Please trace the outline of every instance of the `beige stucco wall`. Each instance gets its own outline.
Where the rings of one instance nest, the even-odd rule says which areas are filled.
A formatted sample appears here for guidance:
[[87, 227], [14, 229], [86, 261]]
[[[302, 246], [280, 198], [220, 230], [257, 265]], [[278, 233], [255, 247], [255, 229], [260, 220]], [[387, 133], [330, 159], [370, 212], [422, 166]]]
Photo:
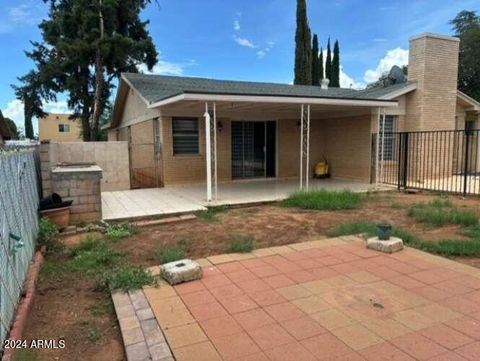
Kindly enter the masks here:
[[[45, 140], [49, 140], [57, 142], [82, 142], [81, 131], [81, 124], [80, 120], [75, 120], [69, 119], [70, 114], [61, 114], [49, 113], [47, 116], [38, 120], [39, 126], [39, 137], [40, 141]], [[70, 132], [59, 132], [57, 127], [61, 124], [68, 124], [70, 127]]]
[[127, 142], [107, 142], [54, 142], [50, 143], [49, 157], [51, 167], [58, 163], [67, 162], [84, 162], [95, 163], [103, 170], [103, 177], [101, 181], [101, 187], [102, 191], [126, 190], [130, 188], [128, 146]]

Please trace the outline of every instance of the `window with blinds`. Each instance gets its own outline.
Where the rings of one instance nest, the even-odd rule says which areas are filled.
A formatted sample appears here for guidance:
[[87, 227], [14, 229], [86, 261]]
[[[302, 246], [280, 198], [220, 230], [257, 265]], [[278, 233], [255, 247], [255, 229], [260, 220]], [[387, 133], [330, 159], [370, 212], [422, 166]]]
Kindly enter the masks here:
[[173, 149], [173, 155], [195, 154], [199, 154], [199, 126], [197, 118], [173, 118], [172, 121]]
[[395, 160], [395, 149], [397, 144], [396, 139], [396, 135], [398, 123], [398, 116], [392, 115], [386, 115], [384, 121], [380, 120], [380, 155], [383, 156], [383, 160]]

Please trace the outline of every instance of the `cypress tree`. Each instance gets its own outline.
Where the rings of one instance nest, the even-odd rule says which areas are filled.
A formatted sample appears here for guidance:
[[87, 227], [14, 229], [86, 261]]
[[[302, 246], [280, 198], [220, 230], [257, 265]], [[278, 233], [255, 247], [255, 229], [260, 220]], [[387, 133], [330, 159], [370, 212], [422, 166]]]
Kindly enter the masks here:
[[308, 22], [306, 4], [306, 0], [297, 0], [296, 25], [295, 46], [295, 53], [294, 84], [311, 85], [312, 81], [311, 76], [312, 76], [311, 65], [311, 34]]
[[318, 59], [319, 73], [319, 81], [321, 84], [321, 80], [324, 79], [324, 73], [323, 56], [323, 50], [324, 49], [320, 48], [319, 61]]
[[332, 64], [331, 55], [330, 42], [330, 38], [328, 39], [327, 48], [327, 54], [325, 68], [325, 77], [330, 80], [330, 84], [332, 81]]
[[336, 40], [334, 46], [333, 55], [332, 66], [331, 75], [332, 73], [332, 78], [329, 84], [333, 87], [340, 87], [340, 82], [339, 78], [340, 70], [339, 68], [340, 64], [339, 45], [338, 40]]
[[313, 34], [312, 46], [311, 65], [312, 81], [312, 85], [319, 85], [319, 78], [320, 80], [319, 73], [319, 63], [318, 65], [319, 57], [318, 59], [319, 46], [317, 34]]

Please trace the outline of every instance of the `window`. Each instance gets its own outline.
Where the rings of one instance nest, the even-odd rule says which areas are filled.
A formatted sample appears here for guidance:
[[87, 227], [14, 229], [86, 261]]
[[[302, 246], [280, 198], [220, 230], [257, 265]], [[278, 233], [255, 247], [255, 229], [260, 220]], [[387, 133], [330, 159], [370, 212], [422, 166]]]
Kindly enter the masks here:
[[58, 126], [58, 130], [60, 133], [69, 132], [70, 132], [70, 125], [68, 124], [59, 124]]
[[199, 154], [199, 126], [197, 118], [173, 118], [172, 121], [173, 149], [173, 155], [194, 154]]
[[387, 160], [394, 160], [395, 156], [396, 135], [397, 127], [397, 122], [398, 116], [390, 115], [385, 115], [385, 120], [380, 119], [380, 147], [379, 152], [380, 159]]

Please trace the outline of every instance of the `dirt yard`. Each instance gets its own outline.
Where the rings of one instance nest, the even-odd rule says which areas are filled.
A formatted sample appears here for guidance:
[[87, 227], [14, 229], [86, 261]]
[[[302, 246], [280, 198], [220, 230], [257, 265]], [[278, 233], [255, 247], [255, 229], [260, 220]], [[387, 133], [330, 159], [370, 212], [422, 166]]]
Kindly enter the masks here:
[[[451, 226], [438, 228], [430, 227], [417, 223], [407, 215], [407, 207], [411, 204], [436, 198], [432, 195], [386, 193], [372, 196], [360, 209], [336, 211], [311, 211], [282, 207], [278, 205], [268, 205], [231, 209], [216, 215], [213, 221], [198, 219], [181, 223], [154, 226], [142, 228], [138, 234], [117, 243], [119, 249], [126, 252], [131, 261], [145, 266], [157, 264], [156, 253], [160, 247], [181, 245], [186, 250], [189, 257], [196, 258], [225, 252], [229, 240], [234, 234], [254, 236], [256, 248], [285, 244], [323, 238], [330, 229], [346, 221], [359, 220], [369, 221], [377, 223], [388, 222], [416, 233], [421, 239], [433, 241], [448, 238], [459, 239], [463, 238], [459, 227]], [[103, 292], [96, 289], [93, 281], [81, 275], [75, 276], [54, 272], [43, 272], [38, 284], [38, 294], [29, 319], [25, 336], [29, 339], [65, 339], [67, 348], [58, 350], [44, 350], [39, 353], [17, 360], [83, 360], [114, 361], [125, 359], [121, 338], [114, 313], [108, 297]], [[463, 199], [451, 196], [450, 200], [457, 206], [479, 210], [479, 199]], [[480, 259], [464, 258], [458, 260], [479, 267]], [[63, 260], [49, 257], [50, 264]]]

